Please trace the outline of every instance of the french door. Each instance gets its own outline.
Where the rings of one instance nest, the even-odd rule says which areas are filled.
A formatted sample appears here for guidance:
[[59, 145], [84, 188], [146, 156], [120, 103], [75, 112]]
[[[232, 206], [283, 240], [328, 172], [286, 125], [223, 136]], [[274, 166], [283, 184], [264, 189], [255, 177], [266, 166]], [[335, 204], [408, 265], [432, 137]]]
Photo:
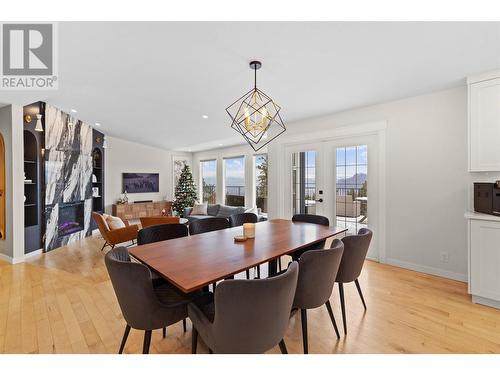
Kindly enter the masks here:
[[[355, 234], [360, 228], [369, 228], [373, 230], [375, 238], [379, 223], [379, 184], [378, 145], [376, 136], [358, 136], [337, 140], [319, 141], [309, 143], [289, 145], [285, 147], [285, 156], [287, 160], [287, 172], [288, 178], [285, 194], [287, 200], [284, 205], [285, 212], [291, 216], [297, 213], [319, 214], [328, 217], [332, 225], [347, 229], [347, 234]], [[372, 259], [379, 259], [376, 241], [372, 241], [368, 255]]]

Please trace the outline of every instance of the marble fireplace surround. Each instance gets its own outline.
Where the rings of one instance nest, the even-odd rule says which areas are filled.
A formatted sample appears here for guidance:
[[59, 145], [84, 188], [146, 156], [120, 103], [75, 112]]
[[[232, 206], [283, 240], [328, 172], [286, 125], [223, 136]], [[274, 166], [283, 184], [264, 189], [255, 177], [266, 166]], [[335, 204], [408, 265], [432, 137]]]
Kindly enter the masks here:
[[[92, 190], [92, 128], [88, 125], [66, 113], [50, 105], [46, 105], [45, 114], [45, 150], [44, 154], [45, 164], [45, 216], [46, 220], [45, 241], [45, 250], [48, 251], [53, 249], [81, 239], [91, 234]], [[59, 214], [61, 204], [82, 203], [84, 208], [83, 223], [83, 229], [66, 235], [59, 229]]]

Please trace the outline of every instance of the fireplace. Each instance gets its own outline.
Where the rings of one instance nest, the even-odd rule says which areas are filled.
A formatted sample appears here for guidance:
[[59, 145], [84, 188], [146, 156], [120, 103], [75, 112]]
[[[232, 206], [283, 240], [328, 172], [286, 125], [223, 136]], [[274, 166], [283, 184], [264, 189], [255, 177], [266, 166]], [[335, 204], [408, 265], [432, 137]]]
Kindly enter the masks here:
[[64, 203], [59, 205], [58, 226], [58, 233], [59, 237], [68, 235], [77, 232], [84, 230], [84, 201], [78, 201], [80, 202]]

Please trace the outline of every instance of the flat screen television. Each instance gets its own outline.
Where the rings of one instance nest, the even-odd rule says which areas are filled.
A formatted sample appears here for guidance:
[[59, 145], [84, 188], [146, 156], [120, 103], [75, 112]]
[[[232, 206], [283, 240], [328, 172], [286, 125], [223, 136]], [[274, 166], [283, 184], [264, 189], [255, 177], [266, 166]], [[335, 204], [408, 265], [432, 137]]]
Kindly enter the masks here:
[[123, 192], [132, 193], [140, 193], [159, 192], [159, 173], [123, 173], [123, 181], [122, 185], [123, 189]]

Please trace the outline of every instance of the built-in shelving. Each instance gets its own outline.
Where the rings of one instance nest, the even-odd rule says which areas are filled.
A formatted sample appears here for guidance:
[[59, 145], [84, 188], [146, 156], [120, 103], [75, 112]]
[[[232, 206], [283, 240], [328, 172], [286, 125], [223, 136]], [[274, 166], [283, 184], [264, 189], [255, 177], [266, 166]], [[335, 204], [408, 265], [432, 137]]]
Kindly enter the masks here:
[[30, 182], [25, 181], [24, 186], [25, 227], [33, 226], [38, 224], [39, 215], [38, 214], [38, 166], [38, 143], [34, 134], [27, 130], [24, 130], [24, 178]]
[[[92, 195], [93, 201], [92, 206], [93, 211], [102, 213], [104, 209], [103, 194], [102, 190], [103, 188], [103, 153], [99, 147], [95, 147], [92, 153], [93, 170], [92, 185]], [[98, 196], [94, 195], [94, 191], [96, 188], [98, 191]]]

